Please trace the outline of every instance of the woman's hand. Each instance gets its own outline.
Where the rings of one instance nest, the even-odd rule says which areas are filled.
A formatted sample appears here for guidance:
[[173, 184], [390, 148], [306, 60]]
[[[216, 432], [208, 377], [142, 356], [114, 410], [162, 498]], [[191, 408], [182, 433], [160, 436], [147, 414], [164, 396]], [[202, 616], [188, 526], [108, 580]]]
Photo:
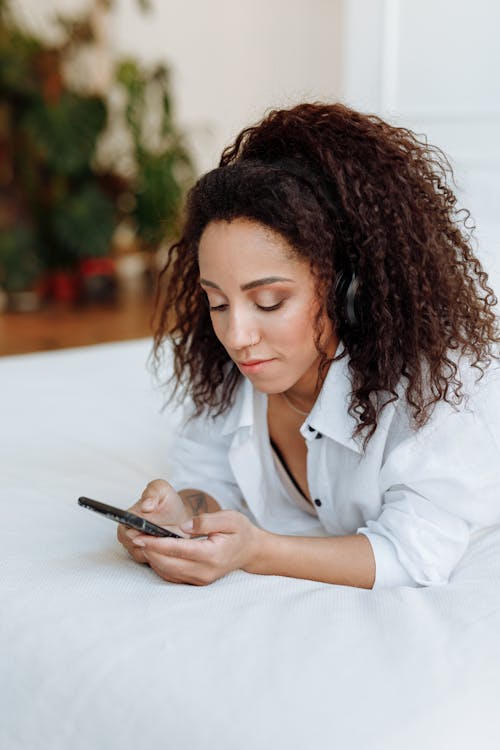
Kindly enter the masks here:
[[197, 516], [182, 524], [181, 530], [193, 536], [206, 536], [206, 539], [185, 539], [161, 538], [139, 533], [134, 536], [132, 543], [142, 557], [161, 578], [170, 582], [198, 585], [207, 585], [235, 569], [250, 569], [258, 557], [263, 537], [267, 533], [254, 525], [248, 518], [238, 511], [218, 511]]
[[[164, 527], [182, 536], [186, 536], [179, 528], [180, 524], [189, 520], [191, 516], [185, 507], [181, 497], [175, 491], [169, 483], [161, 479], [156, 479], [149, 483], [142, 494], [140, 500], [131, 507], [130, 511], [156, 524]], [[144, 536], [141, 532], [119, 524], [117, 534], [118, 540], [137, 562], [144, 563], [148, 562], [141, 548], [132, 542], [138, 536]]]

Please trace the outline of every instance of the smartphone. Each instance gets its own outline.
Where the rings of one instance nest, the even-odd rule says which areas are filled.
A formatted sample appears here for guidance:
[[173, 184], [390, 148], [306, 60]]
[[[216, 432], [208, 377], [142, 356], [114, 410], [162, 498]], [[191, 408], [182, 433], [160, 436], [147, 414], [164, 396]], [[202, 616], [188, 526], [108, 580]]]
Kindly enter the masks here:
[[82, 496], [78, 498], [78, 504], [83, 507], [94, 511], [103, 515], [108, 518], [126, 526], [136, 529], [144, 533], [159, 537], [170, 537], [182, 539], [183, 537], [170, 531], [128, 511]]

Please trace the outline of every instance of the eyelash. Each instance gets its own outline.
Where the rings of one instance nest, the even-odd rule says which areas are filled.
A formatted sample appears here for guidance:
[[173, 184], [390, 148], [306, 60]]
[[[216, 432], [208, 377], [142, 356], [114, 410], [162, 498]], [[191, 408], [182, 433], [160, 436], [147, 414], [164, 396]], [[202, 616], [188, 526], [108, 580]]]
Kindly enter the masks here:
[[[257, 308], [262, 311], [269, 312], [276, 310], [282, 306], [283, 301], [281, 301], [275, 305], [268, 307], [264, 307], [256, 304]], [[221, 312], [228, 306], [225, 304], [217, 306], [209, 306], [210, 311]]]

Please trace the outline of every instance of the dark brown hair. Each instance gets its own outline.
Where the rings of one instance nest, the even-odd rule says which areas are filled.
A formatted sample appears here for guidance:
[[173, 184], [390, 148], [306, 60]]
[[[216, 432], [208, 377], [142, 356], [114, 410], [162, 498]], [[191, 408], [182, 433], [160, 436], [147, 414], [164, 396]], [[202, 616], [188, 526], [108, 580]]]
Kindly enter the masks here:
[[[427, 420], [439, 400], [459, 403], [464, 396], [457, 361], [464, 354], [481, 375], [492, 362], [500, 336], [493, 308], [497, 301], [473, 249], [467, 210], [458, 211], [449, 181], [454, 175], [443, 152], [419, 140], [410, 130], [393, 126], [376, 116], [362, 114], [339, 104], [302, 104], [289, 109], [272, 111], [258, 124], [243, 130], [223, 153], [218, 167], [202, 177], [188, 194], [183, 235], [171, 248], [159, 281], [154, 349], [156, 366], [160, 365], [162, 344], [169, 337], [173, 345], [175, 389], [181, 382], [194, 401], [197, 415], [205, 410], [217, 416], [231, 405], [235, 387], [242, 376], [214, 334], [204, 292], [199, 285], [198, 244], [205, 227], [212, 221], [246, 218], [260, 222], [283, 236], [301, 258], [308, 260], [327, 313], [346, 348], [341, 356], [348, 355], [353, 387], [349, 411], [358, 421], [354, 435], [363, 434], [365, 445], [375, 430], [382, 407], [398, 398], [396, 386], [402, 379], [414, 427], [421, 427]], [[339, 273], [347, 277], [354, 271], [359, 286], [355, 299], [359, 325], [350, 325], [345, 316], [345, 300], [338, 290]], [[316, 344], [321, 355], [320, 373], [324, 372], [330, 361], [320, 347], [320, 310]]]

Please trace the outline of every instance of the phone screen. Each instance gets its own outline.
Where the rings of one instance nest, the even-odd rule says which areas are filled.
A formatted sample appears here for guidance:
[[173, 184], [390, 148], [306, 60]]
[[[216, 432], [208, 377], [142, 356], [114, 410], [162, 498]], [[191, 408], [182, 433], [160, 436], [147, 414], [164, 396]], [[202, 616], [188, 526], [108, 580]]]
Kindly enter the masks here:
[[97, 512], [114, 521], [143, 532], [144, 533], [159, 537], [170, 537], [182, 539], [182, 537], [137, 515], [123, 509], [119, 508], [83, 496], [78, 498], [78, 504], [83, 507]]

